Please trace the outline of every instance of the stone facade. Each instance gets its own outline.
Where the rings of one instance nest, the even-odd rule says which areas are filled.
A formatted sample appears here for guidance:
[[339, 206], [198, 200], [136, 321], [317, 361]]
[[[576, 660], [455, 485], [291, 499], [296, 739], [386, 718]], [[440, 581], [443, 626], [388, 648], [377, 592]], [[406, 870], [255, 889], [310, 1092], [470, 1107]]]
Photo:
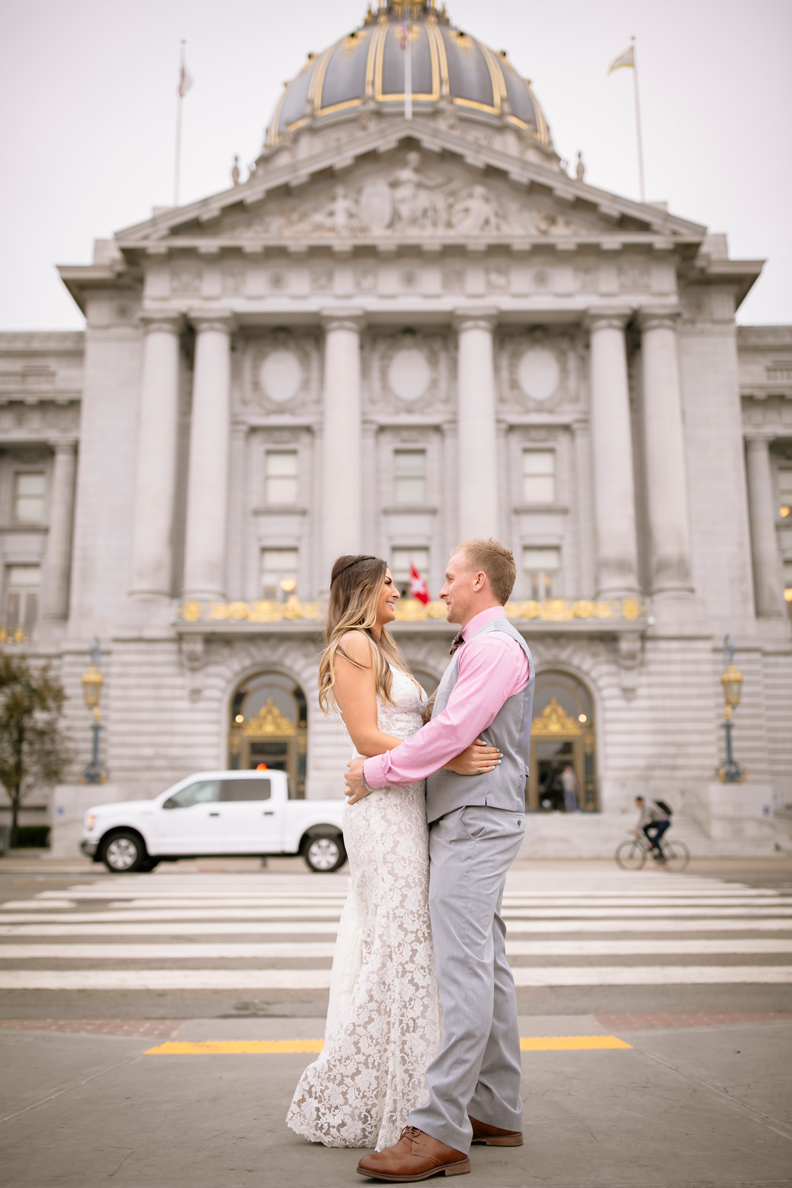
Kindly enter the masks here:
[[[69, 690], [68, 722], [80, 754], [88, 749], [88, 720], [79, 691], [91, 636], [100, 637], [104, 677], [102, 761], [117, 796], [153, 795], [190, 771], [236, 763], [254, 734], [239, 699], [266, 672], [293, 682], [307, 718], [273, 687], [282, 725], [266, 736], [310, 797], [339, 796], [348, 743], [314, 699], [323, 600], [333, 559], [342, 552], [371, 552], [389, 558], [399, 579], [413, 558], [436, 598], [449, 550], [462, 537], [496, 534], [514, 549], [519, 576], [509, 614], [528, 639], [538, 664], [537, 713], [560, 704], [561, 716], [538, 730], [532, 807], [543, 798], [555, 758], [572, 756], [588, 807], [618, 814], [638, 792], [656, 792], [692, 811], [723, 760], [721, 676], [723, 635], [732, 632], [745, 682], [734, 738], [754, 781], [772, 786], [777, 811], [792, 804], [792, 631], [792, 513], [792, 327], [735, 327], [735, 311], [760, 272], [761, 262], [730, 260], [725, 238], [654, 205], [632, 202], [567, 177], [534, 99], [532, 120], [454, 95], [453, 82], [405, 109], [375, 93], [274, 126], [247, 182], [188, 207], [160, 209], [148, 220], [96, 244], [93, 263], [60, 271], [86, 318], [85, 333], [0, 333], [0, 513], [4, 622], [8, 643], [53, 660]], [[407, 601], [400, 609], [398, 640], [427, 685], [443, 671], [450, 635], [440, 607]], [[346, 41], [387, 34], [401, 17], [399, 4], [387, 4]], [[412, 6], [417, 28], [431, 40], [445, 19], [430, 3]]]

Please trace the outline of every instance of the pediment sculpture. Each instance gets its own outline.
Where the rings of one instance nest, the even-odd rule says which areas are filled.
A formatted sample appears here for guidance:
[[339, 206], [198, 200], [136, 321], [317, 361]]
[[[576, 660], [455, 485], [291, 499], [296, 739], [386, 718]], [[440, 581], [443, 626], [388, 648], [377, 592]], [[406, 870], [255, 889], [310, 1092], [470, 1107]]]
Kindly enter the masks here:
[[465, 237], [505, 233], [538, 238], [567, 237], [601, 228], [596, 218], [581, 216], [572, 217], [553, 209], [549, 200], [544, 207], [509, 192], [506, 186], [486, 186], [461, 172], [424, 169], [419, 151], [410, 151], [401, 164], [389, 171], [316, 191], [308, 198], [286, 204], [282, 198], [264, 199], [264, 209], [225, 217], [219, 232], [246, 238], [277, 236], [332, 236], [351, 238], [369, 234], [420, 234], [455, 233]]

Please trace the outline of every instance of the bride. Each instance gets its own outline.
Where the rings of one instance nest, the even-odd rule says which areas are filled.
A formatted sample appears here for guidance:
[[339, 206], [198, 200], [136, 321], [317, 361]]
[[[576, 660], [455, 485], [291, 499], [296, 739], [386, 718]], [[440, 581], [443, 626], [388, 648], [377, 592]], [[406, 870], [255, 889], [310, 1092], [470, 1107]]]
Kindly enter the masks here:
[[[350, 863], [351, 889], [341, 917], [333, 965], [324, 1049], [299, 1080], [286, 1121], [296, 1133], [327, 1146], [386, 1148], [397, 1141], [410, 1112], [427, 1098], [424, 1074], [439, 1044], [441, 1023], [428, 906], [428, 839], [423, 782], [398, 788], [383, 788], [344, 809], [344, 839]], [[337, 705], [357, 753], [368, 757], [392, 749], [420, 729], [427, 695], [408, 670], [386, 626], [395, 619], [394, 603], [400, 596], [385, 561], [369, 556], [342, 556], [333, 566], [326, 631], [326, 645], [319, 672], [319, 702], [324, 711]], [[447, 766], [459, 775], [492, 770], [499, 752], [476, 742]]]

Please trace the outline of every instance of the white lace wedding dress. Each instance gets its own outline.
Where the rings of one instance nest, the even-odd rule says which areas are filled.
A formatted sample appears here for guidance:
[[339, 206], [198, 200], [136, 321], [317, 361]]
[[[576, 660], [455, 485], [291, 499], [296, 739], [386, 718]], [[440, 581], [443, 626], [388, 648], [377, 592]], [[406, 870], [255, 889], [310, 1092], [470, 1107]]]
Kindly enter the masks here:
[[[423, 782], [403, 787], [379, 789], [344, 811], [344, 840], [349, 857], [351, 889], [342, 914], [333, 964], [325, 1043], [321, 1056], [302, 1073], [286, 1121], [295, 1132], [325, 1146], [386, 1148], [397, 1141], [411, 1109], [427, 1099], [424, 1072], [434, 1055], [440, 1039], [440, 1014], [428, 906], [428, 839]], [[407, 739], [419, 729], [427, 694], [404, 673], [393, 667], [392, 701], [378, 708], [378, 729], [393, 736]]]

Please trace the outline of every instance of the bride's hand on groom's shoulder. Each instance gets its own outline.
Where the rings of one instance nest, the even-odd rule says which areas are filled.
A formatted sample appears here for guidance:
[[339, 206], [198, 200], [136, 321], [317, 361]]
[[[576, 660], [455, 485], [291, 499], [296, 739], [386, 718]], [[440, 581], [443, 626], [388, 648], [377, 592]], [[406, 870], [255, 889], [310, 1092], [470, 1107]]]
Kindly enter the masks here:
[[493, 770], [501, 763], [502, 755], [499, 750], [484, 743], [481, 739], [477, 739], [471, 744], [459, 755], [445, 765], [445, 769], [464, 776], [487, 774]]

